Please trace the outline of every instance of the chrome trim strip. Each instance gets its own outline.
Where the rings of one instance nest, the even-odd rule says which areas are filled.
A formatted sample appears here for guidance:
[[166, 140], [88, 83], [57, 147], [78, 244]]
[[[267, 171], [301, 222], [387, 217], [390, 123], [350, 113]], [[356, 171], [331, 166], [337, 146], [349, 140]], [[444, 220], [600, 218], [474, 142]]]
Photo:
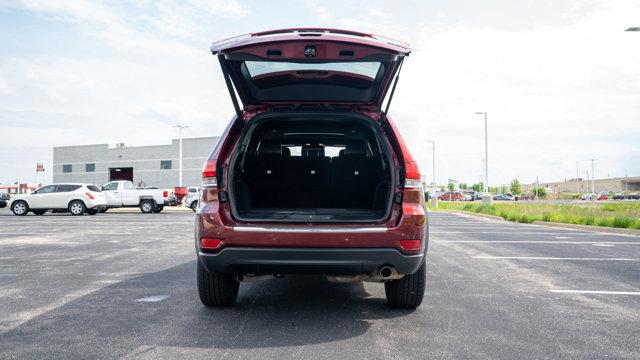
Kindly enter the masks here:
[[299, 227], [294, 228], [292, 227], [287, 228], [281, 227], [254, 227], [238, 226], [233, 228], [234, 231], [243, 232], [259, 232], [292, 233], [378, 233], [387, 232], [389, 228], [383, 227], [353, 228], [325, 228], [307, 227], [303, 228]]

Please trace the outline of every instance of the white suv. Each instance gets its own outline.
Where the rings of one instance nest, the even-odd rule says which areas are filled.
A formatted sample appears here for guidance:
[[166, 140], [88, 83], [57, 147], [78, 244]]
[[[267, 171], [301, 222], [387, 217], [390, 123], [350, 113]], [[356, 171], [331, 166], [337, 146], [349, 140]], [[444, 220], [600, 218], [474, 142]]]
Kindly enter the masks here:
[[11, 198], [10, 208], [15, 215], [21, 216], [26, 215], [30, 211], [37, 215], [42, 215], [48, 210], [64, 210], [69, 212], [73, 215], [83, 215], [85, 212], [91, 215], [95, 215], [100, 210], [106, 207], [107, 202], [104, 195], [99, 188], [92, 184], [72, 183], [65, 183], [63, 184], [57, 184], [47, 185], [36, 190], [30, 194], [17, 195]]

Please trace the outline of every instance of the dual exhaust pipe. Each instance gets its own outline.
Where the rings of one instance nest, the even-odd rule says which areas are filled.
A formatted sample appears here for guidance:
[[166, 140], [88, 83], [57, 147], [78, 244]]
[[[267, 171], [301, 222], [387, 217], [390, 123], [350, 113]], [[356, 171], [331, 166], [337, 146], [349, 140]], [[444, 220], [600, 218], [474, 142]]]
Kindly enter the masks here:
[[[383, 265], [372, 274], [341, 275], [328, 275], [326, 280], [336, 283], [348, 283], [361, 281], [384, 282], [390, 280], [397, 280], [402, 278], [405, 274], [399, 274], [397, 270], [394, 266], [387, 265]], [[235, 276], [235, 280], [239, 282], [250, 282], [263, 280], [276, 279], [284, 276], [281, 274], [270, 274], [264, 275], [247, 274], [243, 275], [239, 275]]]
[[382, 282], [390, 280], [397, 280], [402, 278], [405, 274], [399, 274], [396, 268], [392, 266], [388, 265], [383, 265], [373, 274], [342, 275], [331, 275], [327, 276], [328, 281], [336, 283], [347, 283], [359, 281], [363, 281]]

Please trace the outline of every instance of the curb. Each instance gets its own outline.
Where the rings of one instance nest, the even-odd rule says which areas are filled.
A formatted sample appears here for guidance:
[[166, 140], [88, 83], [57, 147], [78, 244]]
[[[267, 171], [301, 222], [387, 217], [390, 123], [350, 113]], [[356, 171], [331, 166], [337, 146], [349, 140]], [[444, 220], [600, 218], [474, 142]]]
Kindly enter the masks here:
[[586, 230], [607, 233], [622, 234], [626, 234], [640, 236], [640, 230], [621, 228], [606, 227], [586, 225], [574, 224], [560, 223], [540, 221], [534, 221], [532, 224], [544, 226], [565, 228], [582, 230]]

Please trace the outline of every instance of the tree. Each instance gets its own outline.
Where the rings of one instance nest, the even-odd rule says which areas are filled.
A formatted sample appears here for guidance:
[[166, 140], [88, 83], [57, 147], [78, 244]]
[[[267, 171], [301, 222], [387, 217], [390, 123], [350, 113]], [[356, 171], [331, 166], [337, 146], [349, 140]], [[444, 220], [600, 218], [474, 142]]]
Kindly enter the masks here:
[[507, 193], [507, 187], [506, 185], [502, 185], [500, 188], [500, 193]]
[[450, 191], [454, 191], [455, 189], [455, 184], [451, 181], [450, 180], [447, 186], [447, 187], [449, 190]]
[[445, 192], [445, 187], [441, 185], [440, 188], [440, 192]]
[[546, 196], [546, 190], [543, 188], [534, 188], [532, 192], [534, 196], [536, 196], [541, 199], [544, 199]]
[[476, 192], [482, 192], [484, 187], [483, 183], [481, 182], [471, 185], [473, 186], [470, 188]]
[[513, 194], [521, 194], [522, 192], [522, 188], [521, 184], [518, 179], [514, 179], [511, 181], [510, 188], [510, 192]]
[[469, 188], [467, 184], [465, 183], [460, 183], [459, 188], [462, 190], [467, 190]]

